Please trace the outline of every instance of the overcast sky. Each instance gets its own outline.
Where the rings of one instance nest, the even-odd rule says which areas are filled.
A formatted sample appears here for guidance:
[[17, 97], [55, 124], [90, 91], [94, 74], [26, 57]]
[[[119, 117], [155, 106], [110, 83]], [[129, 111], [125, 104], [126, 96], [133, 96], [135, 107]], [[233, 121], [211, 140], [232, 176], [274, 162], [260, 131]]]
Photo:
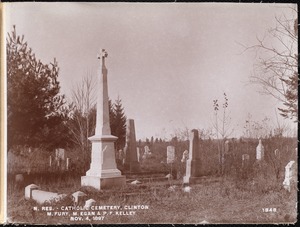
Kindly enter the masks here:
[[136, 134], [137, 139], [148, 137], [168, 137], [178, 128], [211, 128], [213, 116], [213, 99], [219, 99], [222, 104], [224, 91], [227, 93], [234, 132], [231, 136], [238, 137], [242, 134], [248, 112], [259, 122], [267, 116], [276, 124], [275, 109], [280, 105], [275, 99], [258, 94], [259, 88], [247, 83], [252, 72], [256, 57], [252, 51], [241, 54], [243, 47], [239, 43], [250, 46], [256, 43], [256, 36], [263, 37], [267, 29], [275, 25], [275, 15], [289, 14], [293, 13], [286, 5], [280, 4], [188, 4], [166, 3], [162, 4], [96, 3], [14, 3], [7, 12], [7, 32], [12, 31], [12, 24], [16, 25], [17, 33], [25, 35], [25, 39], [36, 55], [44, 63], [52, 62], [56, 58], [60, 68], [61, 92], [69, 97], [71, 88], [89, 72], [96, 77], [98, 64], [97, 53], [103, 48], [107, 49], [108, 86], [110, 98], [114, 100], [120, 95], [127, 117], [135, 120]]

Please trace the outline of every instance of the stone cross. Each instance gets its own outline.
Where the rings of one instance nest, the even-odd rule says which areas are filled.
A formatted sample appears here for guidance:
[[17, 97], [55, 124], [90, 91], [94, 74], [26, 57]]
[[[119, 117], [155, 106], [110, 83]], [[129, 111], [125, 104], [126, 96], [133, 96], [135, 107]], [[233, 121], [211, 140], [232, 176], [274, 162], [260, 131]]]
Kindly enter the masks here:
[[101, 59], [102, 61], [102, 67], [105, 67], [105, 58], [109, 57], [108, 56], [108, 54], [106, 50], [104, 49], [102, 49], [100, 53], [99, 55], [98, 53], [98, 57], [97, 55], [98, 59]]
[[37, 203], [42, 204], [46, 203], [46, 202], [50, 203], [52, 202], [56, 202], [66, 197], [66, 194], [60, 194], [52, 192], [44, 191], [40, 190], [40, 187], [34, 184], [32, 184], [25, 187], [25, 199], [32, 199], [36, 201]]
[[81, 176], [81, 186], [90, 186], [100, 190], [105, 188], [109, 189], [113, 187], [122, 187], [126, 182], [125, 176], [122, 176], [120, 170], [117, 169], [115, 155], [115, 148], [114, 143], [118, 138], [112, 135], [111, 136], [111, 132], [109, 116], [108, 93], [108, 87], [107, 74], [108, 72], [105, 66], [105, 59], [108, 55], [104, 48], [102, 52], [99, 58], [103, 59], [102, 60], [102, 66], [100, 60], [100, 66], [98, 69], [97, 101], [96, 126], [95, 135], [88, 138], [92, 143], [91, 161], [90, 168], [86, 173], [86, 176]]

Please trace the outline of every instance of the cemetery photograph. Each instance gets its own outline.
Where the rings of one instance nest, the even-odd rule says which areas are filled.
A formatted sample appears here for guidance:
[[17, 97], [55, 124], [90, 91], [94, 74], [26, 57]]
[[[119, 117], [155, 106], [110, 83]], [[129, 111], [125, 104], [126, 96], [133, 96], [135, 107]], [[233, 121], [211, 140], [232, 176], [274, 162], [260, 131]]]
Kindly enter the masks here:
[[145, 224], [165, 223], [178, 224], [292, 224], [297, 222], [298, 128], [298, 21], [296, 4], [278, 4], [181, 3], [8, 3], [4, 5], [5, 23], [6, 72], [5, 81], [6, 97], [5, 118], [7, 128], [5, 149], [7, 176], [6, 191], [7, 223], [24, 224]]

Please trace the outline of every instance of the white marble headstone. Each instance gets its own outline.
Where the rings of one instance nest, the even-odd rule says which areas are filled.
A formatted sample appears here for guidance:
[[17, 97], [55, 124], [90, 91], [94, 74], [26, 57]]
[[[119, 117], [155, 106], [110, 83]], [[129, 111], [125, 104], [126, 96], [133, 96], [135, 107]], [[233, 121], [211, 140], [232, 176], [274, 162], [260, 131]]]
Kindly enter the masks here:
[[259, 143], [256, 149], [256, 159], [259, 160], [263, 160], [264, 158], [264, 145], [263, 147], [261, 139], [259, 139]]
[[170, 164], [174, 162], [175, 160], [175, 147], [173, 146], [168, 146], [167, 149], [167, 164]]
[[90, 200], [86, 200], [85, 203], [84, 207], [88, 209], [89, 208], [94, 205], [96, 201], [93, 199], [88, 199]]
[[283, 182], [283, 185], [286, 190], [290, 191], [291, 189], [291, 183], [296, 180], [294, 179], [293, 178], [294, 173], [295, 175], [294, 171], [295, 171], [294, 165], [295, 161], [291, 161], [286, 165], [285, 170], [285, 178]]
[[65, 160], [65, 150], [61, 148], [59, 148], [55, 150], [56, 152], [55, 151], [56, 155], [56, 160], [61, 159], [61, 160]]
[[137, 161], [140, 162], [140, 150], [138, 146], [137, 149]]
[[150, 151], [150, 148], [146, 145], [144, 148], [145, 153], [147, 156]]
[[25, 187], [25, 199], [32, 199], [32, 191], [34, 190], [38, 190], [39, 188], [40, 187], [34, 184], [31, 184]]
[[185, 150], [183, 153], [183, 155], [181, 161], [182, 162], [186, 162], [188, 159], [189, 154], [188, 150]]

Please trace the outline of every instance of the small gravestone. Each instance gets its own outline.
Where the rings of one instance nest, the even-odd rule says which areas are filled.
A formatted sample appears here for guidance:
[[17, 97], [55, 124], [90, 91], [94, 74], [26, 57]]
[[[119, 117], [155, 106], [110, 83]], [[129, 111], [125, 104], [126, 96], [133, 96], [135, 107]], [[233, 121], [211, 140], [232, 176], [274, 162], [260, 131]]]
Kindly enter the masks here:
[[146, 145], [144, 148], [144, 154], [148, 155], [150, 152], [150, 148]]
[[80, 191], [78, 191], [74, 193], [73, 192], [72, 197], [73, 201], [75, 206], [82, 205], [83, 205], [84, 201], [84, 199], [85, 199], [87, 195], [84, 193]]
[[175, 192], [177, 187], [176, 185], [173, 185], [169, 187], [168, 190], [172, 192]]
[[191, 187], [189, 186], [185, 186], [183, 189], [184, 192], [189, 193], [191, 192]]
[[182, 157], [181, 162], [186, 162], [188, 160], [188, 156], [189, 156], [188, 150], [185, 150], [183, 153]]
[[292, 183], [295, 183], [296, 181], [296, 171], [294, 166], [295, 161], [291, 161], [286, 165], [285, 170], [285, 178], [283, 182], [283, 187], [290, 192], [291, 191], [291, 187]]
[[34, 184], [31, 184], [25, 187], [25, 199], [32, 199], [32, 191], [34, 190], [38, 190], [39, 188], [40, 187]]
[[65, 160], [65, 150], [61, 148], [59, 148], [55, 150], [55, 154], [56, 156], [55, 155], [56, 160]]
[[171, 174], [167, 174], [165, 177], [165, 178], [170, 179], [172, 179], [172, 175]]
[[116, 158], [120, 161], [118, 161], [120, 165], [124, 165], [124, 161], [125, 161], [124, 157], [124, 153], [123, 149], [120, 149], [118, 152], [118, 158]]
[[126, 137], [125, 154], [125, 164], [124, 166], [125, 170], [129, 170], [131, 172], [136, 172], [140, 171], [140, 166], [138, 160], [137, 153], [136, 138], [135, 133], [135, 129], [134, 120], [132, 119], [127, 119], [126, 126]]
[[225, 141], [224, 150], [225, 155], [226, 154], [230, 154], [231, 152], [231, 145], [229, 140], [227, 140]]
[[140, 150], [138, 146], [137, 149], [137, 161], [140, 162]]
[[141, 184], [141, 182], [137, 180], [133, 181], [130, 183], [136, 185], [137, 184]]
[[85, 203], [84, 207], [87, 209], [88, 209], [95, 204], [96, 201], [93, 199], [88, 199], [90, 200], [86, 200]]
[[67, 158], [66, 161], [66, 170], [69, 170], [70, 166], [70, 158]]
[[142, 157], [143, 160], [147, 159], [148, 157], [152, 155], [152, 154], [149, 147], [146, 145], [144, 148], [144, 153]]
[[15, 177], [15, 182], [18, 183], [18, 184], [23, 182], [24, 181], [24, 177], [23, 174], [17, 174]]
[[250, 158], [249, 154], [243, 154], [242, 157], [242, 167], [248, 167], [250, 159]]
[[62, 199], [66, 196], [65, 194], [61, 194], [61, 195], [57, 193], [45, 191], [39, 190], [33, 190], [32, 193], [32, 199], [36, 201], [36, 202], [40, 204], [47, 203], [56, 202]]
[[191, 132], [190, 136], [189, 153], [189, 158], [186, 163], [186, 174], [184, 177], [184, 183], [196, 183], [199, 179], [200, 181], [201, 171], [201, 155], [200, 146], [199, 142], [200, 142], [198, 130], [194, 129]]
[[256, 160], [260, 161], [264, 159], [264, 145], [263, 147], [261, 139], [259, 139], [259, 143], [256, 149]]
[[277, 162], [281, 162], [281, 150], [277, 149], [275, 149], [274, 152], [275, 159]]
[[174, 163], [175, 159], [175, 147], [173, 146], [167, 146], [167, 164], [169, 164]]
[[222, 163], [222, 173], [228, 174], [230, 172], [232, 164], [233, 158], [233, 146], [232, 141], [228, 140], [226, 140], [224, 146], [224, 153]]

